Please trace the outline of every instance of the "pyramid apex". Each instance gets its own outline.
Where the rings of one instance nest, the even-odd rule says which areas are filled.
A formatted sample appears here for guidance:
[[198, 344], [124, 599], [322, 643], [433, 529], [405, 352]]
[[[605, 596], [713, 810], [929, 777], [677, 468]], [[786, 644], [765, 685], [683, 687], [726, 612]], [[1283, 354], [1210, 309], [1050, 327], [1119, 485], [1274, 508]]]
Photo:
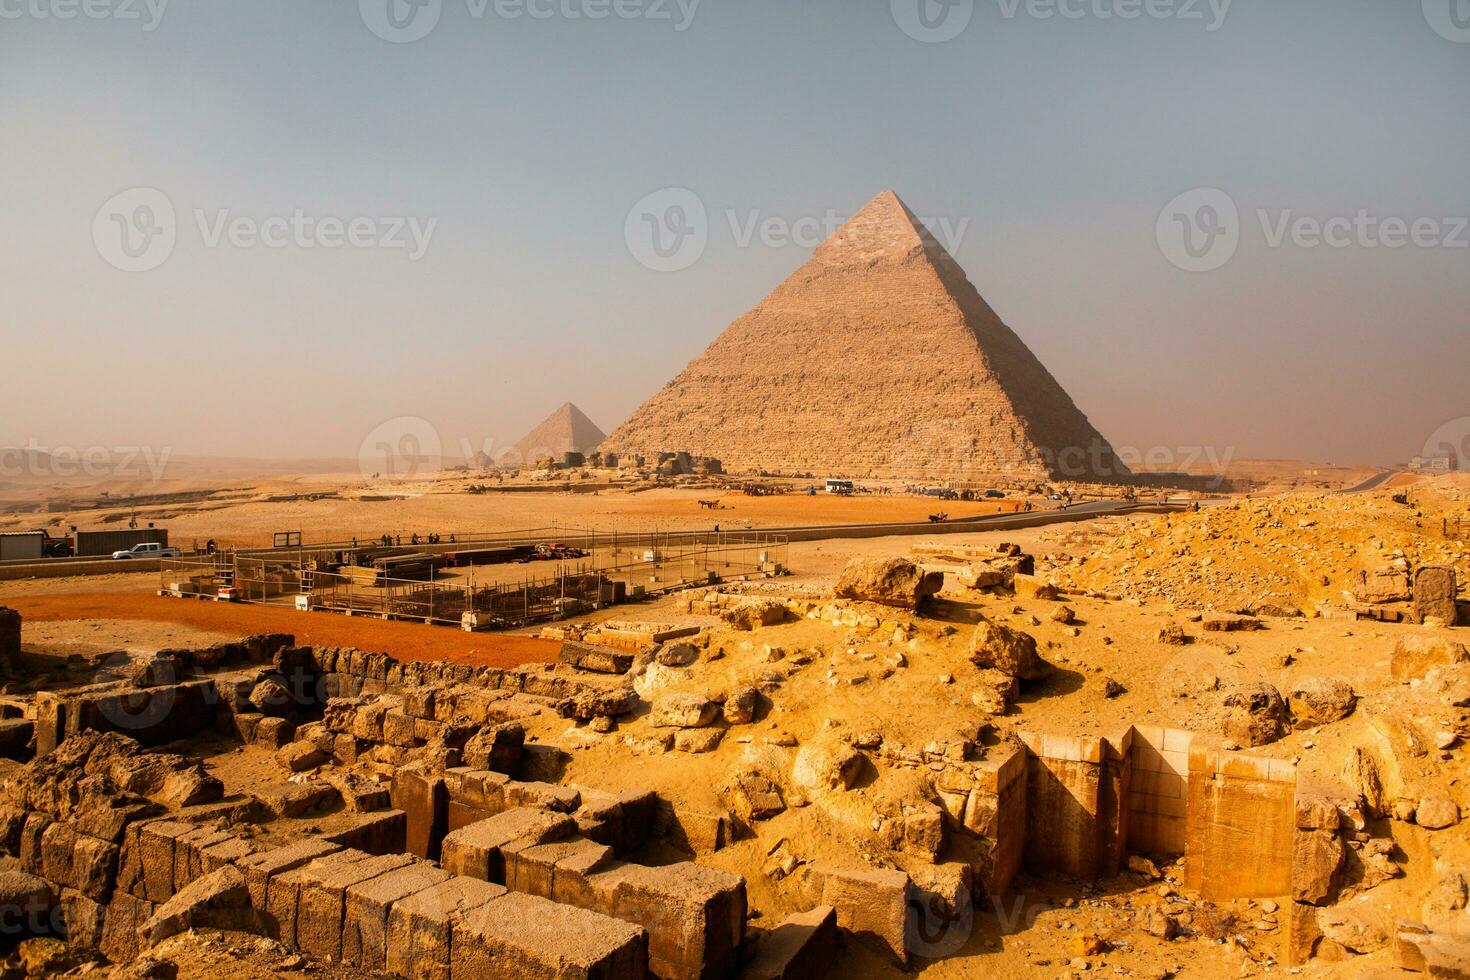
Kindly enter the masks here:
[[826, 241], [817, 251], [817, 256], [829, 263], [842, 264], [852, 261], [867, 263], [884, 256], [901, 258], [914, 252], [928, 249], [934, 242], [931, 236], [893, 189], [886, 187]]

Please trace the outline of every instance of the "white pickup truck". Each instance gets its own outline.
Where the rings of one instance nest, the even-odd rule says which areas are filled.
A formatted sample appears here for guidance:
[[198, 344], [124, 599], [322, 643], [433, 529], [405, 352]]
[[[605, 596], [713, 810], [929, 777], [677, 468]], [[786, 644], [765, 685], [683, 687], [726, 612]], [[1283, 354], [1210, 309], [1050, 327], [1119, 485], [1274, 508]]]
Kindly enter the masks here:
[[167, 547], [155, 542], [138, 544], [130, 549], [113, 552], [111, 558], [115, 560], [145, 558], [176, 558], [181, 557], [181, 550], [175, 547]]

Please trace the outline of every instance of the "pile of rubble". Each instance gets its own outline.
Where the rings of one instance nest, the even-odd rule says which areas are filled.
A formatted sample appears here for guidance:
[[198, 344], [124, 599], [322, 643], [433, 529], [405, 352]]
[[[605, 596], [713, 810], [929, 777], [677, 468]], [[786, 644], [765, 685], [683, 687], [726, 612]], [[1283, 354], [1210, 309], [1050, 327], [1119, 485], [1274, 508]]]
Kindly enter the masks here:
[[[1470, 543], [1442, 534], [1445, 519], [1463, 515], [1470, 504], [1470, 492], [1449, 485], [1404, 492], [1387, 491], [1358, 495], [1299, 494], [1270, 500], [1245, 500], [1199, 512], [1166, 516], [1137, 524], [1091, 554], [1078, 555], [1046, 569], [1046, 574], [1066, 586], [1111, 592], [1138, 599], [1163, 599], [1181, 607], [1310, 612], [1410, 600], [1410, 581], [1403, 578], [1411, 569], [1440, 568], [1452, 570], [1459, 582], [1470, 581]], [[1442, 607], [1430, 615], [1445, 616]]]

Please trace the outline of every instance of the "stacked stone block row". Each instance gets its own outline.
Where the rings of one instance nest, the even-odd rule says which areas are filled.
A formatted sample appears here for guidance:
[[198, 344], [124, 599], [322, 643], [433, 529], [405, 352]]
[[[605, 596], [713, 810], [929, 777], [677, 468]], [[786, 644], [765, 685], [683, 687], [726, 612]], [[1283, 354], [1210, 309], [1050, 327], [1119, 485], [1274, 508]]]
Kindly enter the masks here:
[[554, 901], [635, 924], [648, 934], [650, 968], [655, 976], [668, 980], [733, 976], [745, 930], [746, 898], [743, 878], [689, 862], [656, 868], [616, 860], [611, 847], [579, 835], [577, 822], [569, 815], [522, 807], [453, 831], [444, 839], [442, 861], [447, 870], [505, 886], [515, 892]]

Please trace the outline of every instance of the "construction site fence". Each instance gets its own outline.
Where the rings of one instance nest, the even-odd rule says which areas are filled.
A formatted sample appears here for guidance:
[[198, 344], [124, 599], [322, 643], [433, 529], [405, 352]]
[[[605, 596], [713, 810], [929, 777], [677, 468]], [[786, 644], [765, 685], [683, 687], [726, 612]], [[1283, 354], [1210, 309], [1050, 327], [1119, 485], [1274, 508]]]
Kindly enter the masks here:
[[453, 625], [506, 626], [559, 618], [627, 598], [672, 591], [731, 578], [750, 577], [776, 571], [785, 566], [786, 541], [768, 537], [708, 536], [702, 542], [682, 541], [677, 533], [666, 535], [626, 536], [597, 545], [596, 560], [561, 563], [553, 574], [490, 582], [478, 581], [476, 576], [413, 580], [378, 577], [366, 582], [362, 574], [319, 571], [296, 555], [272, 557], [238, 554], [163, 560], [160, 564], [160, 587], [164, 592], [185, 597], [218, 598], [225, 588], [236, 601]]
[[381, 538], [361, 538], [344, 541], [314, 542], [271, 548], [236, 548], [236, 554], [259, 556], [292, 554], [301, 560], [311, 559], [322, 560], [343, 552], [382, 547], [400, 548], [433, 554], [558, 544], [592, 553], [605, 548], [614, 553], [688, 547], [726, 548], [754, 543], [785, 543], [784, 537], [749, 531], [677, 530], [642, 532], [624, 532], [552, 525], [546, 527], [496, 532], [466, 533], [443, 534], [431, 545], [422, 534], [416, 542], [412, 536], [390, 535], [391, 544], [384, 544]]

